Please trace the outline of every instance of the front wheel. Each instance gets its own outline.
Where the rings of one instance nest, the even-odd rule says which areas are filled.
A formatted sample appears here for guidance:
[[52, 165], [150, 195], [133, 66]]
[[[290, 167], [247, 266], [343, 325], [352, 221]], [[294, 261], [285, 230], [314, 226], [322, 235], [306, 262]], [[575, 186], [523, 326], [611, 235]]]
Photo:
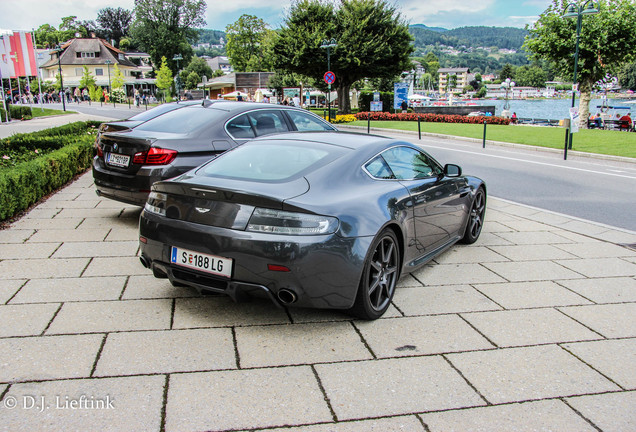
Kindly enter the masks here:
[[375, 238], [365, 262], [362, 277], [354, 305], [350, 311], [353, 315], [366, 320], [373, 320], [382, 316], [388, 308], [393, 297], [399, 276], [400, 256], [399, 245], [396, 236], [392, 230], [386, 228]]
[[475, 243], [479, 237], [483, 227], [484, 219], [486, 208], [486, 194], [484, 189], [480, 187], [475, 194], [468, 219], [466, 230], [464, 236], [461, 240], [462, 243], [469, 244]]

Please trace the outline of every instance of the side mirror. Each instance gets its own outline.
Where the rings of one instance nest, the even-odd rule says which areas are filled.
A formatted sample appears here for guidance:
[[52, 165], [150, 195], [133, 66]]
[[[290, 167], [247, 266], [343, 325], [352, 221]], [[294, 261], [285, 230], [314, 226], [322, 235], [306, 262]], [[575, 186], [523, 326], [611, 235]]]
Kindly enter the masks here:
[[462, 175], [462, 170], [460, 166], [453, 164], [446, 164], [444, 167], [444, 175], [448, 177], [458, 177]]

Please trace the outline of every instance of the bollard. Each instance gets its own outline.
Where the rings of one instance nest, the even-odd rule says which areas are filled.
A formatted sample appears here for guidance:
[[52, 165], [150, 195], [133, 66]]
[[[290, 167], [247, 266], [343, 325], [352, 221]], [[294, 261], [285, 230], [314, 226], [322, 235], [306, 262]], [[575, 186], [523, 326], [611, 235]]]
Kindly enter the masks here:
[[131, 109], [131, 102], [129, 97], [128, 100], [129, 109]]
[[421, 140], [421, 128], [420, 121], [421, 119], [419, 115], [418, 117], [418, 132], [419, 140]]
[[569, 141], [570, 135], [569, 131], [570, 131], [569, 127], [567, 128], [566, 129], [565, 137], [564, 154], [564, 160], [567, 160], [567, 154]]
[[370, 121], [371, 119], [370, 112], [367, 117], [368, 122], [367, 129], [367, 133], [370, 134]]
[[487, 122], [485, 119], [484, 122], [483, 137], [482, 148], [485, 148], [486, 146], [486, 134]]

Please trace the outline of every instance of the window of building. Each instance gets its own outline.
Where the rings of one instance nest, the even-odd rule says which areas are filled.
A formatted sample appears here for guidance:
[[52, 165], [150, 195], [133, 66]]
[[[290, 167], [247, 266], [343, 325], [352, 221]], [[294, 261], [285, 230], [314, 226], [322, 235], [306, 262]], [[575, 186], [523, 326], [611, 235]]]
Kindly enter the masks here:
[[82, 76], [83, 74], [83, 68], [75, 68], [75, 76]]
[[103, 76], [104, 74], [103, 68], [96, 68], [95, 71], [95, 75], [98, 76]]

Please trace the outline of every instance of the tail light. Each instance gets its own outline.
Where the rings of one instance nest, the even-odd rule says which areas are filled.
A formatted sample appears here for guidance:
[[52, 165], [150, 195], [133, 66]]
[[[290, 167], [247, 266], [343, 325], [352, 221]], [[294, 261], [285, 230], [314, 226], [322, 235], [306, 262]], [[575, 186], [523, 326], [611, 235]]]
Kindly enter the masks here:
[[104, 156], [103, 151], [100, 144], [99, 145], [98, 139], [95, 143], [95, 145], [97, 156], [103, 159]]
[[135, 154], [133, 158], [133, 163], [143, 165], [166, 165], [170, 163], [175, 159], [178, 152], [174, 150], [168, 149], [158, 148], [152, 147], [146, 152], [140, 152]]

